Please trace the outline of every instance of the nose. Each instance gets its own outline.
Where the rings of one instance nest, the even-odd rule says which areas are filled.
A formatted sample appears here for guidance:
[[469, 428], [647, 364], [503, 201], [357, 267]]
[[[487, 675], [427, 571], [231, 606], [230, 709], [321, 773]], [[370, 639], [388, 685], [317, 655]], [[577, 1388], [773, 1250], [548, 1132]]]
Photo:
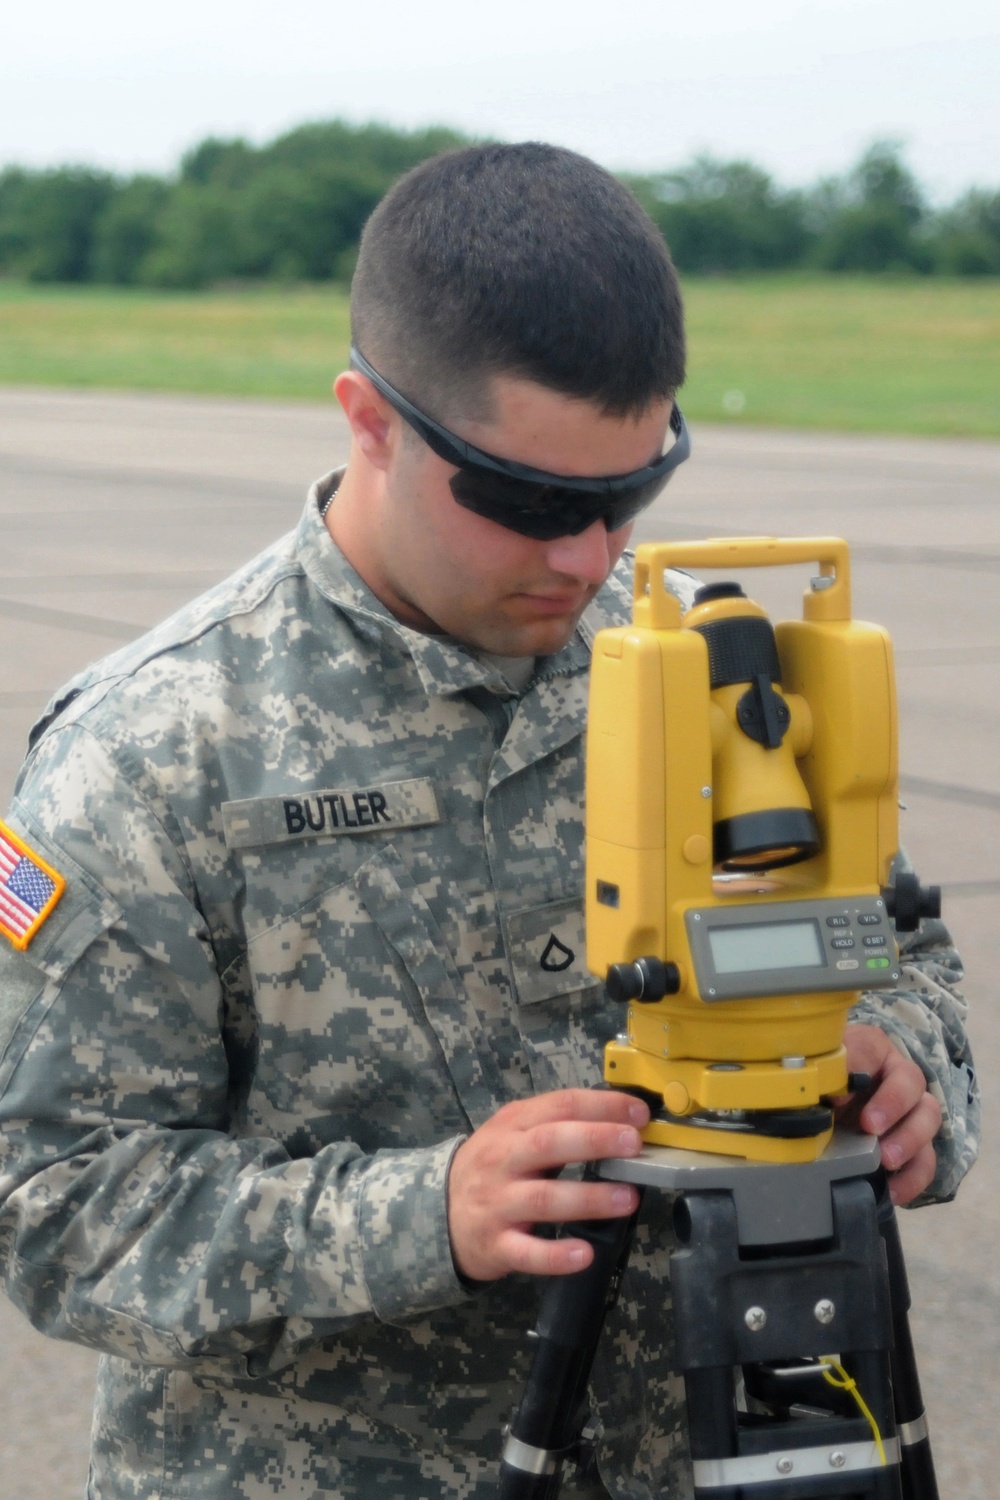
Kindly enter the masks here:
[[589, 584], [603, 584], [621, 551], [621, 533], [609, 533], [603, 521], [598, 518], [582, 532], [553, 539], [546, 546], [546, 559], [550, 568], [555, 572]]

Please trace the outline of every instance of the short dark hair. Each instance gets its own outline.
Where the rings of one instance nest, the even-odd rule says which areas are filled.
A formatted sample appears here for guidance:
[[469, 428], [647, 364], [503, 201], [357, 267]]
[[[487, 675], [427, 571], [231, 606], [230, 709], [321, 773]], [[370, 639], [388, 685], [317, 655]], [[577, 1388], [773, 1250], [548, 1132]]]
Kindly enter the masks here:
[[683, 381], [685, 352], [681, 299], [676, 274], [662, 235], [631, 193], [606, 170], [574, 152], [540, 143], [474, 146], [428, 160], [399, 180], [374, 211], [363, 233], [352, 291], [352, 337], [359, 350], [403, 393], [441, 419], [458, 410], [485, 413], [489, 377], [499, 374], [527, 378], [562, 393], [592, 401], [609, 415], [639, 415], [657, 398], [672, 397]]

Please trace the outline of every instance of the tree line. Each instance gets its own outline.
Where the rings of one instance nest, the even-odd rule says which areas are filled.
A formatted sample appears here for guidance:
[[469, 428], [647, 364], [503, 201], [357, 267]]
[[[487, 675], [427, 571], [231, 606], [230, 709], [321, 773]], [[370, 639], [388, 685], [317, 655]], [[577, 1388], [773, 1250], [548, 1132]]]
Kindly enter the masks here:
[[[395, 178], [428, 156], [469, 143], [469, 138], [444, 127], [407, 132], [375, 124], [355, 126], [336, 120], [301, 126], [258, 148], [241, 139], [205, 139], [185, 155], [176, 176], [120, 176], [84, 166], [33, 170], [10, 165], [0, 172], [0, 275], [45, 283], [90, 283], [163, 288], [197, 288], [233, 279], [349, 282], [362, 224]], [[1000, 274], [1000, 190], [972, 189], [945, 209], [933, 209], [894, 141], [879, 141], [845, 174], [799, 190], [784, 190], [756, 164], [700, 156], [682, 168], [658, 173], [623, 175], [661, 228], [682, 273], [723, 274], [809, 267], [832, 272], [904, 272], [966, 276]]]

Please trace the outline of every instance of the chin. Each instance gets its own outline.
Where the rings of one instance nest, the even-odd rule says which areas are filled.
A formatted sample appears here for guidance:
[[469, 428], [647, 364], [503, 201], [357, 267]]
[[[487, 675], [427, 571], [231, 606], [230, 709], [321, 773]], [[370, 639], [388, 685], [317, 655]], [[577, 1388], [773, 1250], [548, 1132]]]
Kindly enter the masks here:
[[501, 611], [473, 620], [457, 620], [444, 625], [445, 632], [479, 649], [499, 656], [524, 657], [552, 655], [564, 648], [572, 638], [583, 609], [570, 614], [526, 619]]
[[571, 620], [551, 620], [512, 629], [507, 633], [508, 645], [488, 647], [497, 654], [516, 656], [546, 656], [555, 654], [567, 645], [575, 632], [577, 621], [575, 617]]

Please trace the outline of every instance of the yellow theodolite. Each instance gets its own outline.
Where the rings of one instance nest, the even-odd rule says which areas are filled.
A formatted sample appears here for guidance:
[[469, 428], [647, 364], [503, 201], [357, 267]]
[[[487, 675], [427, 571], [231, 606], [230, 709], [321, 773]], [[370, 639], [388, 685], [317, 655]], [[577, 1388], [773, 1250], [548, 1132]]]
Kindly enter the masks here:
[[[627, 1032], [606, 1047], [605, 1080], [648, 1098], [654, 1110], [646, 1141], [773, 1162], [807, 1162], [820, 1156], [832, 1132], [832, 1099], [849, 1091], [843, 1035], [848, 1011], [860, 991], [899, 980], [890, 868], [898, 849], [897, 723], [891, 642], [883, 628], [851, 619], [849, 549], [843, 540], [756, 538], [644, 545], [637, 552], [633, 625], [599, 632], [594, 647], [587, 753], [587, 964], [628, 1007]], [[804, 596], [803, 618], [777, 624], [734, 583], [706, 585], [685, 614], [664, 580], [667, 569], [723, 570], [815, 562], [820, 566]]]
[[[605, 1048], [605, 1081], [648, 1099], [652, 1115], [640, 1156], [591, 1162], [587, 1176], [672, 1194], [676, 1246], [669, 1260], [676, 1373], [683, 1375], [694, 1496], [789, 1495], [864, 1500], [939, 1500], [909, 1327], [905, 1267], [877, 1139], [833, 1126], [833, 1100], [864, 1085], [848, 1071], [843, 1031], [858, 992], [900, 980], [897, 934], [940, 912], [940, 892], [897, 868], [897, 723], [891, 645], [884, 629], [851, 620], [848, 547], [840, 539], [754, 539], [641, 546], [637, 553], [633, 625], [599, 632], [594, 646], [587, 754], [587, 957], [613, 997], [628, 1004], [627, 1032]], [[586, 1270], [548, 1280], [539, 1311], [531, 1372], [505, 1444], [498, 1495], [508, 1500], [557, 1495], [561, 1468], [583, 1438], [588, 1379], [605, 1319], [626, 1270], [638, 1213], [570, 1225], [594, 1250]], [[732, 582], [703, 585], [685, 613], [666, 582], [667, 569], [724, 570], [818, 562], [800, 619], [777, 625]]]

